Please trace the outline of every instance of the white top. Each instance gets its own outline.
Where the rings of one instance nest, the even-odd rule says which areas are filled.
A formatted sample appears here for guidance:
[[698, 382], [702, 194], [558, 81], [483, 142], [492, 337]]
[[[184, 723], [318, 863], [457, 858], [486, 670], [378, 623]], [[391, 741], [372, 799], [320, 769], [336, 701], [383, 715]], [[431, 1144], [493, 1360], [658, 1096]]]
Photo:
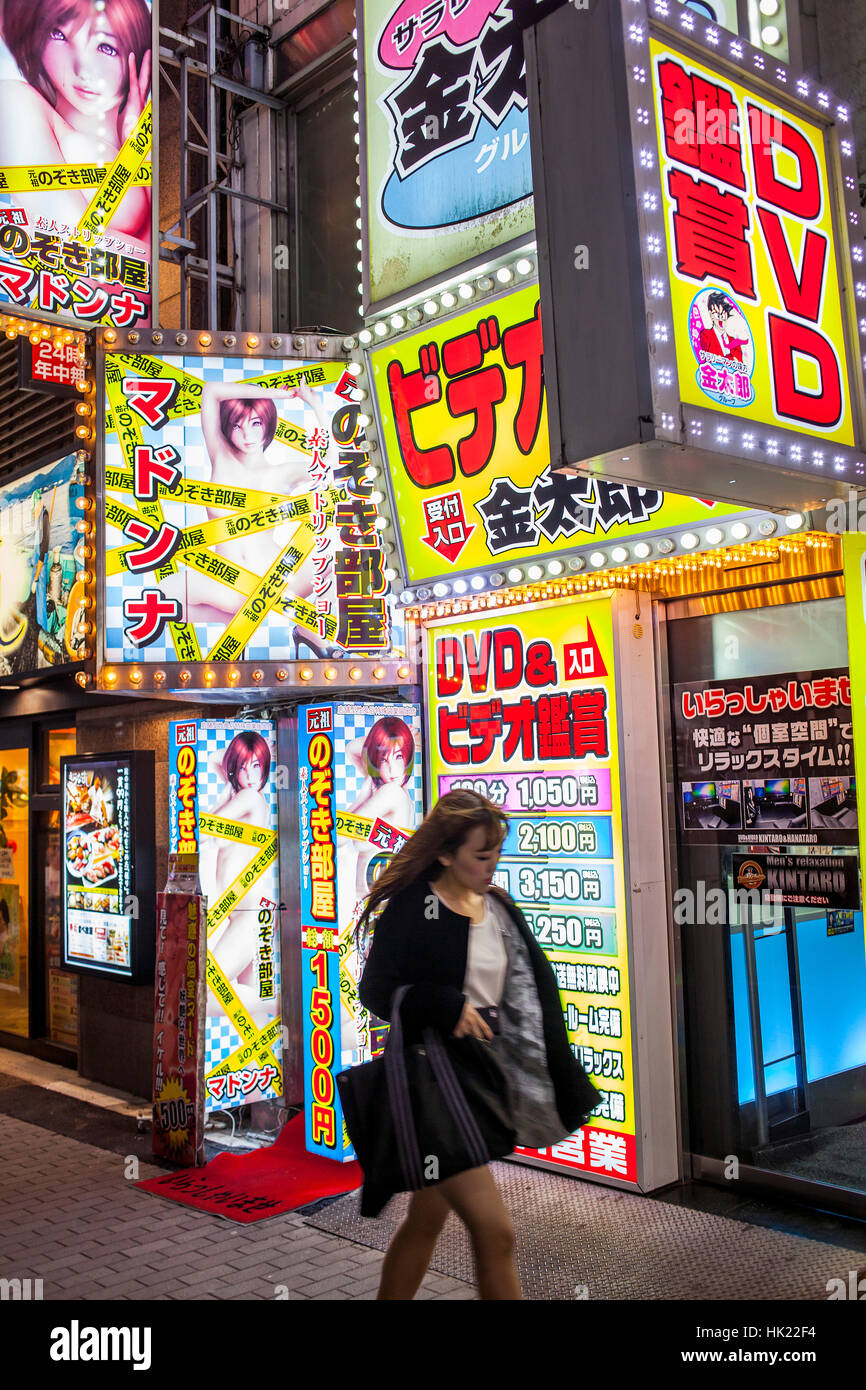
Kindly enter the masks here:
[[466, 972], [463, 984], [463, 991], [472, 1007], [491, 1007], [500, 1005], [504, 988], [507, 965], [507, 952], [496, 911], [489, 895], [486, 895], [484, 916], [478, 924], [470, 923]]

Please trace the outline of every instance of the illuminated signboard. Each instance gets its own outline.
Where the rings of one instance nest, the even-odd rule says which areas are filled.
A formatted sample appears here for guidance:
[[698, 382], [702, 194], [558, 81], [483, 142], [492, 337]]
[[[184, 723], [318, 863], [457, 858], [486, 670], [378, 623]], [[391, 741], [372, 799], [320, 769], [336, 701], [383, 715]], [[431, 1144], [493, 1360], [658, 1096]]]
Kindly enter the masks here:
[[[863, 355], [866, 350], [866, 287], [850, 112], [824, 88], [666, 0], [632, 1], [579, 14], [569, 7], [543, 21], [528, 39], [542, 294], [553, 458], [597, 473], [667, 488], [691, 479], [690, 491], [759, 505], [808, 507], [863, 476]], [[565, 147], [574, 152], [564, 195], [555, 160]], [[587, 128], [605, 132], [603, 139], [575, 139]]]
[[149, 0], [109, 0], [95, 7], [83, 0], [5, 0], [0, 48], [0, 301], [23, 313], [32, 308], [87, 327], [106, 323], [122, 329], [149, 322], [154, 299], [156, 211], [153, 196], [151, 71], [156, 21]]
[[538, 285], [530, 284], [370, 351], [372, 376], [408, 579], [418, 580], [575, 549], [593, 542], [616, 540], [740, 513], [710, 500], [667, 495], [655, 489], [551, 471]]
[[421, 0], [374, 0], [363, 8], [363, 38], [358, 47], [362, 65], [362, 184], [366, 217], [365, 295], [367, 303], [385, 304], [448, 270], [532, 235], [534, 222], [523, 39], [523, 28], [551, 7], [534, 0], [475, 0], [436, 6]]
[[556, 1166], [636, 1184], [638, 1173], [620, 779], [620, 742], [611, 600], [602, 597], [581, 603], [543, 605], [434, 622], [425, 627], [431, 800], [460, 787], [482, 793], [507, 813], [510, 826], [494, 881], [514, 898], [555, 969], [571, 1047], [604, 1098], [583, 1130], [542, 1153], [518, 1150]]
[[387, 1027], [361, 1006], [357, 990], [370, 937], [360, 940], [356, 928], [368, 892], [387, 860], [402, 847], [422, 818], [421, 723], [417, 705], [322, 703], [298, 707], [302, 974], [306, 1143], [308, 1151], [345, 1162], [355, 1156], [344, 1128], [335, 1076], [343, 1069], [369, 1060], [383, 1050]]
[[105, 364], [106, 437], [103, 509], [105, 617], [101, 657], [104, 663], [191, 663], [278, 662], [315, 657], [380, 656], [391, 650], [392, 633], [381, 516], [371, 478], [355, 377], [340, 360], [315, 362], [108, 352]]
[[63, 935], [62, 963], [64, 968], [119, 977], [131, 983], [153, 983], [155, 937], [154, 898], [154, 774], [152, 752], [130, 754], [78, 756], [60, 759], [63, 808]]
[[846, 531], [842, 538], [845, 585], [845, 598], [849, 661], [852, 729], [853, 733], [854, 778], [860, 833], [860, 865], [866, 864], [866, 535]]
[[172, 853], [199, 853], [199, 878], [207, 904], [207, 995], [204, 1043], [204, 1085], [206, 1114], [282, 1096], [280, 971], [279, 850], [277, 831], [277, 769], [274, 725], [268, 720], [171, 722], [170, 727], [169, 805], [169, 845]]
[[18, 675], [49, 667], [60, 667], [82, 659], [85, 646], [82, 569], [75, 552], [79, 539], [75, 527], [82, 516], [75, 503], [84, 496], [82, 455], [72, 453], [41, 466], [0, 487], [0, 671], [6, 675]]

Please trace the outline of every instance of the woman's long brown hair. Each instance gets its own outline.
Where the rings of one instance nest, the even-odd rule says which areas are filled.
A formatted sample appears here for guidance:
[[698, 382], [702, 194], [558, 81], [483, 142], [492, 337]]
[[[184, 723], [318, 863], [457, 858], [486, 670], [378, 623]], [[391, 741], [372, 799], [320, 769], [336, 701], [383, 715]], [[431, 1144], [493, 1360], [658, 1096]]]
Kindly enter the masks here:
[[403, 847], [393, 858], [371, 888], [356, 930], [361, 933], [372, 914], [385, 902], [409, 886], [425, 873], [434, 881], [443, 871], [444, 867], [438, 860], [439, 854], [453, 855], [473, 830], [480, 826], [486, 830], [488, 849], [501, 843], [507, 831], [507, 817], [491, 802], [476, 792], [458, 789], [443, 796]]

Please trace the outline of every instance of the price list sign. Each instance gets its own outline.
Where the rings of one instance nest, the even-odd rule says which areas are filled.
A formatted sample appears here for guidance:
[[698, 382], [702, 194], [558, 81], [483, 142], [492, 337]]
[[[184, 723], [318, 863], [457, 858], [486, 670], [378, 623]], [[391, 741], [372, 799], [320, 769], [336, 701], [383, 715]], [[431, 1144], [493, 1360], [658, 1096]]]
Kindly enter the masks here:
[[509, 829], [494, 881], [516, 900], [555, 971], [571, 1047], [604, 1098], [585, 1127], [547, 1150], [517, 1150], [551, 1165], [624, 1182], [637, 1182], [634, 1102], [613, 630], [610, 598], [599, 598], [580, 603], [535, 605], [515, 611], [483, 613], [432, 623], [426, 628], [430, 783], [436, 798], [461, 787], [481, 793], [509, 815]]

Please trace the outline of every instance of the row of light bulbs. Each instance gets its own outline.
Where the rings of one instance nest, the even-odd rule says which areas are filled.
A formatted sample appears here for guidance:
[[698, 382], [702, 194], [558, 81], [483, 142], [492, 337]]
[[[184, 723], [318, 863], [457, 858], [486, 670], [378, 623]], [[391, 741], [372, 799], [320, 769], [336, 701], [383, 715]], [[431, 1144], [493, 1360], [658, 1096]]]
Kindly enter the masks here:
[[753, 545], [697, 556], [678, 556], [615, 570], [529, 586], [524, 585], [500, 592], [474, 595], [468, 598], [455, 598], [414, 608], [406, 615], [411, 619], [423, 621], [486, 609], [521, 605], [548, 599], [569, 598], [613, 588], [638, 588], [643, 580], [647, 587], [661, 588], [665, 582], [687, 573], [698, 573], [711, 569], [719, 571], [734, 565], [745, 565], [760, 560], [779, 561], [781, 556], [804, 555], [810, 551], [831, 549], [835, 542], [825, 537], [798, 537], [795, 541], [782, 539], [769, 545]]
[[[102, 681], [110, 690], [128, 681], [134, 688], [144, 684], [146, 670], [140, 667], [120, 668], [109, 666], [102, 671]], [[244, 673], [234, 666], [225, 671], [208, 667], [202, 672], [201, 679], [206, 687], [227, 685], [235, 688], [242, 681]], [[330, 683], [342, 675], [342, 668], [331, 666], [317, 667], [301, 666], [297, 673], [299, 681], [311, 683], [317, 674]], [[384, 682], [389, 674], [384, 666], [377, 666], [366, 672], [361, 666], [352, 665], [344, 672], [351, 682], [357, 683], [366, 675], [378, 683]], [[165, 686], [168, 676], [164, 669], [157, 669], [152, 672], [152, 682], [158, 687]], [[177, 675], [178, 684], [184, 688], [192, 682], [194, 672], [184, 668]], [[260, 686], [266, 679], [266, 672], [259, 667], [248, 674], [253, 685]], [[289, 678], [290, 672], [281, 666], [272, 673], [276, 681], [282, 683]], [[400, 681], [408, 680], [412, 668], [405, 664], [397, 668], [396, 675]], [[87, 673], [79, 672], [76, 678], [81, 686], [90, 683]]]
[[419, 325], [424, 321], [434, 319], [443, 312], [448, 312], [477, 297], [489, 295], [498, 287], [506, 287], [517, 280], [526, 280], [536, 272], [536, 261], [531, 257], [522, 255], [511, 263], [499, 266], [496, 270], [472, 280], [463, 280], [453, 287], [428, 296], [405, 309], [384, 316], [359, 332], [356, 339], [351, 336], [342, 342], [345, 349], [350, 352], [356, 345], [367, 346], [376, 339], [383, 339]]
[[[652, 543], [644, 540], [632, 543], [630, 547], [623, 545], [614, 546], [609, 552], [598, 550], [591, 552], [587, 558], [579, 554], [566, 560], [553, 559], [546, 562], [513, 567], [486, 576], [476, 575], [468, 579], [443, 580], [402, 591], [400, 601], [405, 605], [426, 601], [432, 598], [443, 599], [451, 595], [459, 597], [483, 592], [488, 587], [492, 589], [556, 579], [567, 572], [578, 573], [589, 565], [598, 571], [606, 567], [627, 565], [633, 558], [642, 561], [651, 558], [654, 546], [661, 556], [671, 555], [677, 543], [670, 537], [662, 537]], [[727, 539], [743, 543], [751, 536], [752, 527], [745, 522], [733, 522], [728, 528], [728, 534], [720, 527], [710, 527], [701, 535], [696, 532], [684, 532], [678, 536], [679, 545], [687, 552], [696, 549], [702, 542], [713, 547], [723, 545]], [[785, 524], [792, 532], [800, 529], [805, 521], [799, 512], [785, 517]], [[777, 523], [769, 518], [757, 524], [759, 534], [769, 536], [777, 529]]]

